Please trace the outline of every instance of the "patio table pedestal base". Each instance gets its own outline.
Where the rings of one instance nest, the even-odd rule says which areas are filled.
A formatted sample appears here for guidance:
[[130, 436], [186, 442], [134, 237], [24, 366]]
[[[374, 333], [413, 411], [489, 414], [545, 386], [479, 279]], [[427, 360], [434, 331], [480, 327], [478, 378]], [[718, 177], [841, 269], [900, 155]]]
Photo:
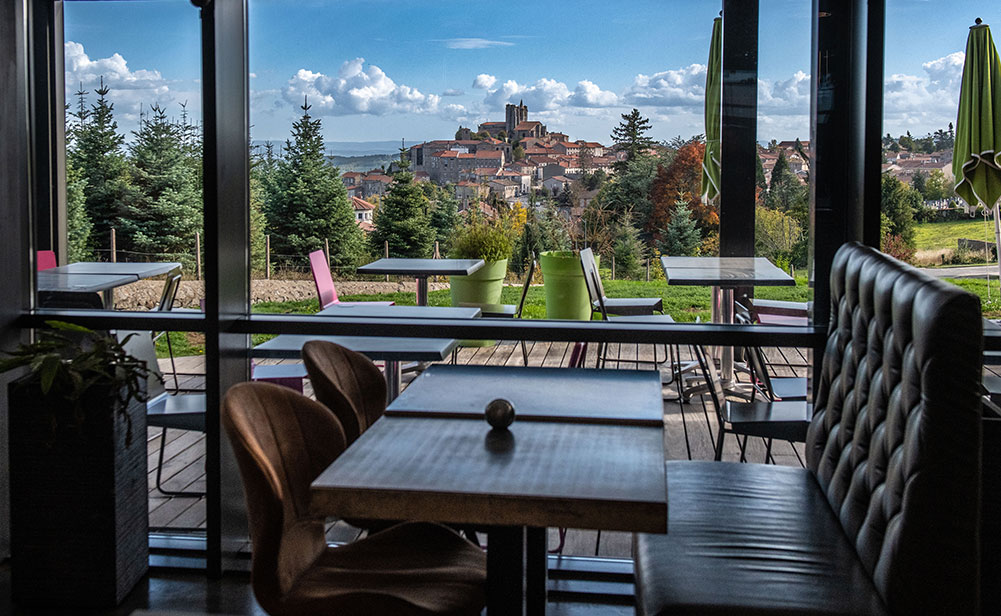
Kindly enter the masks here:
[[487, 583], [487, 616], [526, 614], [528, 616], [542, 616], [546, 613], [547, 591], [547, 529], [535, 527], [504, 527], [490, 527], [488, 534], [487, 557], [488, 578]]

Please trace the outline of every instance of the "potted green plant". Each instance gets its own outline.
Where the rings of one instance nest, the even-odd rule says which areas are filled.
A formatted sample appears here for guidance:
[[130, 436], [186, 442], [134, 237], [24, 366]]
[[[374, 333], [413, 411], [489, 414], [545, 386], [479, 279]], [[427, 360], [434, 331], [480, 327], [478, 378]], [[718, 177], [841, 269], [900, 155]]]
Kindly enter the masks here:
[[[513, 242], [509, 234], [499, 221], [489, 221], [477, 213], [472, 211], [466, 224], [459, 228], [454, 239], [450, 257], [462, 259], [484, 259], [485, 265], [469, 276], [450, 276], [451, 306], [474, 305], [483, 307], [499, 304], [509, 259], [513, 250]], [[465, 340], [461, 342], [465, 346], [491, 346], [495, 341], [485, 340]]]
[[[584, 279], [579, 253], [575, 251], [547, 251], [541, 253], [539, 260], [543, 277], [546, 302], [546, 317], [552, 319], [591, 320], [592, 309]], [[595, 261], [599, 261], [600, 257], [595, 254]]]
[[151, 371], [144, 363], [128, 354], [122, 343], [109, 334], [50, 320], [50, 329], [40, 331], [34, 342], [21, 345], [0, 362], [0, 373], [20, 368], [28, 371], [9, 385], [11, 549], [11, 581], [13, 601], [22, 604], [53, 606], [92, 607], [118, 605], [148, 569], [148, 529], [146, 423], [146, 381]]

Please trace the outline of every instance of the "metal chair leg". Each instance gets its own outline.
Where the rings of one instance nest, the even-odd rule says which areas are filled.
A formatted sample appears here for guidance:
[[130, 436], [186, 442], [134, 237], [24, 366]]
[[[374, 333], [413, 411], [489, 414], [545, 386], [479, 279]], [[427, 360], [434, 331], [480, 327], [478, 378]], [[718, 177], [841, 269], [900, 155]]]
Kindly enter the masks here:
[[205, 492], [193, 491], [175, 491], [163, 489], [161, 482], [165, 451], [167, 428], [163, 428], [161, 434], [161, 439], [160, 450], [158, 456], [158, 462], [155, 488], [162, 494], [166, 496], [177, 497], [195, 497], [199, 498], [205, 496]]
[[523, 357], [524, 365], [528, 366], [529, 362], [528, 361], [528, 353], [526, 344], [526, 340], [521, 340], [520, 343]]

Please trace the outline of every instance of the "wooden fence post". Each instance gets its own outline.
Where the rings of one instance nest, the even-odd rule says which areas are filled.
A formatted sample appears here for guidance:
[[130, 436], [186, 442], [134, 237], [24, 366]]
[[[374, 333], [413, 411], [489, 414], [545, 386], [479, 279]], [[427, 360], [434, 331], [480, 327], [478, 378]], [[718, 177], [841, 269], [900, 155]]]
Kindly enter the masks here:
[[615, 256], [614, 253], [611, 257], [611, 279], [615, 281]]
[[266, 279], [270, 279], [271, 270], [270, 257], [270, 234], [265, 236], [266, 264]]
[[324, 251], [326, 259], [328, 266], [328, 270], [330, 266], [330, 257], [329, 240], [325, 238], [324, 243]]
[[[384, 241], [384, 258], [389, 258], [389, 249], [388, 240]], [[387, 273], [385, 276], [385, 282], [389, 282], [389, 276]]]
[[115, 228], [110, 228], [110, 262], [117, 262], [117, 258], [116, 254], [117, 250], [116, 245], [116, 232]]
[[650, 260], [651, 259], [647, 258], [646, 263], [646, 268], [645, 276], [646, 282], [650, 282]]
[[195, 232], [196, 272], [196, 280], [201, 280], [201, 257], [200, 236], [200, 232]]

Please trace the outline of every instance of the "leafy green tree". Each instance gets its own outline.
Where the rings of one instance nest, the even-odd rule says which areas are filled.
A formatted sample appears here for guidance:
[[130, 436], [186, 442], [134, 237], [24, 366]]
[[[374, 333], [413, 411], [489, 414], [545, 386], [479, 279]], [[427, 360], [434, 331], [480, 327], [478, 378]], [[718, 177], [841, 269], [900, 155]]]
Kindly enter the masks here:
[[430, 256], [436, 232], [431, 225], [431, 210], [429, 200], [420, 187], [414, 181], [414, 175], [406, 170], [410, 162], [401, 158], [400, 165], [401, 171], [396, 174], [392, 183], [383, 198], [373, 217], [374, 229], [370, 235], [371, 250], [377, 254], [383, 251], [384, 242], [388, 242], [390, 257], [426, 258]]
[[928, 200], [937, 200], [949, 198], [954, 194], [954, 189], [942, 170], [936, 169], [931, 171], [925, 185], [925, 198]]
[[809, 217], [809, 190], [789, 168], [783, 152], [780, 153], [772, 172], [770, 188], [764, 200], [766, 207], [791, 215], [798, 221], [802, 229], [806, 229]]
[[616, 172], [623, 170], [631, 162], [644, 155], [647, 149], [653, 146], [655, 142], [647, 134], [651, 128], [650, 120], [642, 117], [635, 107], [629, 114], [621, 114], [622, 120], [612, 131], [611, 138], [614, 142], [624, 148], [627, 153], [627, 160], [615, 162]]
[[526, 270], [533, 255], [537, 258], [543, 251], [562, 250], [570, 250], [571, 244], [569, 234], [552, 201], [548, 201], [543, 208], [530, 208], [527, 213], [527, 219], [521, 234], [516, 243], [510, 269], [517, 274], [522, 274]]
[[926, 181], [927, 177], [923, 171], [916, 171], [912, 178], [911, 187], [921, 195], [923, 199], [927, 198], [927, 194]]
[[792, 259], [794, 251], [799, 243], [803, 239], [804, 233], [799, 223], [792, 217], [780, 211], [757, 206], [755, 217], [755, 235], [756, 255], [780, 261], [788, 261]]
[[86, 181], [77, 167], [73, 164], [72, 159], [68, 159], [66, 169], [66, 196], [67, 218], [67, 262], [74, 262], [88, 260], [93, 256], [89, 246], [90, 234], [92, 226], [86, 211], [85, 193]]
[[355, 220], [353, 209], [337, 169], [331, 165], [324, 153], [321, 121], [309, 115], [310, 106], [305, 101], [302, 107], [303, 114], [292, 126], [292, 140], [286, 140], [285, 155], [276, 165], [273, 191], [265, 213], [268, 219], [268, 228], [272, 236], [273, 253], [284, 255], [293, 262], [304, 263], [308, 253], [324, 247], [325, 240], [329, 241], [331, 262], [336, 266], [349, 266], [355, 264], [363, 249], [363, 235]]
[[94, 92], [99, 96], [73, 135], [73, 147], [70, 152], [70, 161], [80, 172], [87, 185], [85, 204], [86, 213], [93, 225], [90, 236], [90, 247], [106, 250], [110, 247], [110, 232], [126, 209], [130, 191], [128, 165], [123, 149], [124, 135], [118, 133], [118, 126], [114, 119], [113, 104], [106, 98], [111, 89], [103, 85], [103, 78], [100, 87]]
[[686, 203], [682, 201], [678, 201], [664, 234], [660, 247], [661, 252], [665, 255], [674, 256], [692, 256], [696, 254], [702, 242], [702, 236], [693, 217]]
[[643, 242], [640, 238], [639, 232], [632, 222], [632, 214], [629, 210], [620, 217], [616, 233], [614, 251], [617, 277], [631, 279], [639, 277], [642, 270], [645, 257], [645, 247]]
[[602, 186], [595, 200], [603, 210], [608, 210], [616, 220], [626, 211], [632, 211], [636, 224], [642, 228], [646, 227], [652, 209], [651, 196], [651, 189], [657, 170], [659, 160], [653, 157], [642, 156], [634, 160], [626, 162], [623, 169], [616, 174]]
[[152, 260], [162, 255], [192, 254], [195, 246], [195, 235], [202, 227], [201, 195], [191, 168], [187, 165], [181, 143], [179, 127], [167, 119], [165, 109], [153, 104], [149, 113], [144, 115], [138, 131], [133, 131], [134, 140], [130, 149], [132, 195], [119, 222], [122, 231], [120, 245]]
[[755, 175], [755, 181], [756, 187], [764, 191], [768, 188], [766, 179], [763, 168], [762, 162], [760, 156], [756, 154]]
[[512, 155], [515, 161], [522, 161], [525, 157], [525, 152], [524, 148], [520, 145], [513, 148]]
[[914, 248], [914, 214], [923, 203], [918, 192], [895, 177], [888, 173], [883, 173], [881, 180], [881, 213], [886, 216], [886, 227], [883, 234], [899, 236], [904, 245]]

